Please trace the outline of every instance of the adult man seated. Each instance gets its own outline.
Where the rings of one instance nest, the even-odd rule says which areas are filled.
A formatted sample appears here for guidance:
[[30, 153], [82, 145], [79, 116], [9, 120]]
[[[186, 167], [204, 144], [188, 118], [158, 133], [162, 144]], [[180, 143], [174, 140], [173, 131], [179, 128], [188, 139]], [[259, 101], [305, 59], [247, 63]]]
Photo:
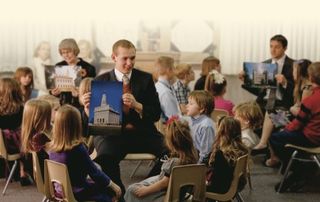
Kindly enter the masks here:
[[[158, 132], [154, 125], [155, 122], [159, 120], [161, 111], [158, 97], [151, 74], [138, 70], [134, 68], [136, 53], [135, 47], [129, 40], [118, 40], [113, 46], [112, 58], [115, 63], [115, 68], [110, 71], [99, 76], [94, 80], [115, 81], [123, 82], [124, 84], [129, 85], [129, 90], [124, 86], [124, 93], [122, 97], [123, 103], [123, 110], [122, 131], [121, 135], [106, 134], [105, 136], [94, 136], [94, 143], [97, 153], [97, 157], [95, 161], [100, 164], [104, 172], [117, 184], [121, 187], [123, 195], [125, 193], [125, 189], [120, 177], [120, 170], [119, 163], [124, 158], [127, 153], [151, 153], [158, 157], [162, 155], [165, 150], [162, 134]], [[91, 93], [83, 94], [83, 101], [85, 108], [84, 124], [87, 124], [87, 117], [89, 113], [90, 98]]]

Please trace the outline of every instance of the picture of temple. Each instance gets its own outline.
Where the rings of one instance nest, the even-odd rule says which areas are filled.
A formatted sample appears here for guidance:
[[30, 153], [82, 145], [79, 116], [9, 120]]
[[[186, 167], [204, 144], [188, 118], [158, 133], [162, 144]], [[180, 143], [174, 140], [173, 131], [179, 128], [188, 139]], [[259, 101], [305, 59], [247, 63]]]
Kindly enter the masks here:
[[101, 126], [104, 125], [119, 125], [120, 123], [120, 114], [110, 106], [107, 102], [107, 98], [106, 94], [103, 94], [102, 97], [100, 106], [95, 107], [94, 110], [94, 120], [93, 125]]

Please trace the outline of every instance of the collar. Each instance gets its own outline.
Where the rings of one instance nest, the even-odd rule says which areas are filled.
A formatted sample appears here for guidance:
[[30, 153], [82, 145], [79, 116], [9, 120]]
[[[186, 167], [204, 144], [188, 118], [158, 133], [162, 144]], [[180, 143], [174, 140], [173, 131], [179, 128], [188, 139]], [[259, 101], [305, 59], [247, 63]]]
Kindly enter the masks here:
[[[122, 79], [124, 74], [115, 68], [114, 69], [114, 70], [117, 81], [122, 82]], [[128, 76], [129, 80], [131, 79], [132, 71], [132, 69], [127, 76]]]
[[164, 85], [169, 88], [171, 88], [171, 85], [168, 80], [167, 80], [163, 78], [159, 77], [158, 80], [158, 82], [163, 84]]
[[198, 115], [191, 117], [192, 123], [194, 124], [198, 123], [203, 120], [206, 116], [207, 115], [201, 114], [199, 115]]
[[273, 58], [272, 61], [272, 63], [278, 63], [279, 66], [283, 66], [284, 62], [285, 62], [286, 54], [285, 54], [279, 59], [278, 60]]

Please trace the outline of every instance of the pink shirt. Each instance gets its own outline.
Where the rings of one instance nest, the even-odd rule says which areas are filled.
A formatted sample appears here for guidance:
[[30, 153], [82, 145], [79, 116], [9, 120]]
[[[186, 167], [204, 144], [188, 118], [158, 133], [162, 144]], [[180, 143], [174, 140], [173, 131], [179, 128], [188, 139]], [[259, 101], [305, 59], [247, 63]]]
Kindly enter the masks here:
[[222, 109], [228, 111], [229, 115], [232, 116], [233, 116], [232, 110], [234, 106], [234, 104], [229, 100], [225, 100], [224, 98], [220, 97], [215, 97], [214, 99], [214, 103], [215, 109]]

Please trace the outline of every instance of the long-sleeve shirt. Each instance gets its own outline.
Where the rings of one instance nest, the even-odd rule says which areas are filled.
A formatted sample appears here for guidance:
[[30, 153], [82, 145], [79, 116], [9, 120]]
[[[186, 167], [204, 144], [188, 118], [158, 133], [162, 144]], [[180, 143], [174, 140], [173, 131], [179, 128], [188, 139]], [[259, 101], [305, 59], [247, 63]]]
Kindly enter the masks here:
[[212, 150], [212, 145], [214, 141], [215, 135], [215, 130], [214, 132], [215, 125], [212, 119], [207, 116], [203, 114], [196, 118], [191, 117], [191, 121], [190, 126], [192, 136], [195, 148], [198, 150], [199, 154], [199, 159], [198, 163], [202, 163], [205, 157], [209, 155], [209, 154]]
[[164, 122], [169, 118], [174, 115], [180, 115], [181, 113], [179, 108], [179, 104], [172, 88], [168, 81], [161, 78], [160, 77], [158, 81], [155, 85], [156, 89], [158, 93], [160, 103], [161, 107], [161, 112], [162, 110], [161, 117], [162, 121]]
[[66, 164], [68, 169], [71, 183], [74, 193], [77, 193], [85, 189], [90, 186], [89, 182], [87, 180], [87, 175], [89, 175], [94, 182], [102, 187], [108, 187], [111, 181], [109, 177], [96, 167], [92, 160], [91, 160], [85, 147], [83, 144], [79, 144], [71, 149], [71, 150], [58, 153], [59, 152], [49, 152], [49, 159], [61, 163]]
[[302, 101], [300, 110], [296, 118], [290, 123], [286, 126], [286, 130], [291, 131], [302, 131], [306, 138], [316, 145], [320, 145], [320, 87], [315, 87], [313, 90], [313, 94], [306, 98]]

